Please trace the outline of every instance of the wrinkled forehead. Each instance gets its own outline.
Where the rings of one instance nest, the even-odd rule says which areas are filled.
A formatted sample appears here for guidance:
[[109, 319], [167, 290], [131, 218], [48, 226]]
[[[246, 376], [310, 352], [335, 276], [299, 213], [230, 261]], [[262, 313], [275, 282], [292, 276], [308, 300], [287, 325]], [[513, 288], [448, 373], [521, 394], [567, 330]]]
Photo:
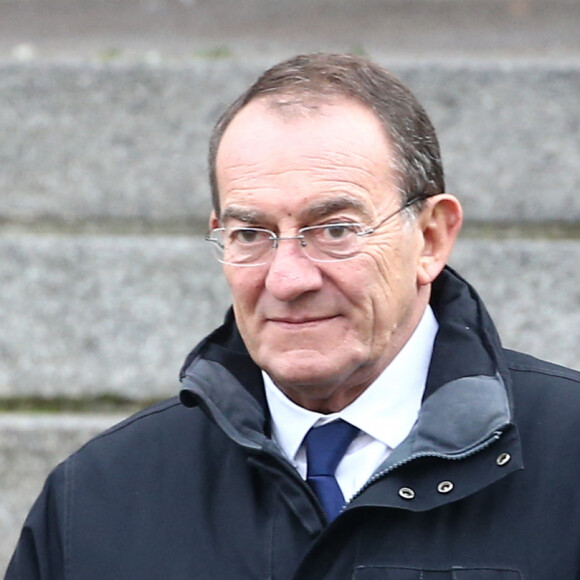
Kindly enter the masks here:
[[332, 204], [337, 197], [355, 199], [379, 208], [394, 192], [396, 185], [392, 169], [390, 144], [374, 114], [356, 101], [341, 99], [309, 101], [305, 103], [286, 96], [282, 99], [261, 99], [250, 103], [236, 116], [224, 134], [217, 156], [216, 173], [222, 211], [232, 204], [239, 205], [243, 202], [271, 203], [272, 198], [283, 205], [288, 195], [306, 205], [320, 199]]
[[232, 141], [239, 147], [239, 139], [248, 144], [261, 140], [268, 141], [271, 133], [276, 130], [285, 140], [285, 145], [291, 147], [294, 143], [289, 139], [297, 139], [300, 133], [309, 133], [322, 146], [324, 137], [338, 137], [342, 133], [347, 140], [354, 134], [360, 134], [361, 139], [371, 139], [389, 152], [392, 148], [390, 135], [385, 130], [380, 119], [371, 108], [355, 99], [339, 95], [318, 95], [299, 93], [283, 93], [256, 97], [238, 111], [225, 129], [217, 150], [216, 165], [224, 149], [228, 149]]

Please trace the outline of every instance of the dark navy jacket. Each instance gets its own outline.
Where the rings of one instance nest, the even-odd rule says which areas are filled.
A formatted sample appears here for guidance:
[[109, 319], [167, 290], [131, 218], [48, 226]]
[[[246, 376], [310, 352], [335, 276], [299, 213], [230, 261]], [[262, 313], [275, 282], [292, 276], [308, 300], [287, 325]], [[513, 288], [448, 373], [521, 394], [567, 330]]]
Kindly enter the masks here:
[[579, 373], [503, 349], [483, 304], [470, 286], [447, 268], [434, 284], [432, 306], [440, 324], [419, 419], [409, 435], [336, 519], [328, 526], [318, 501], [269, 436], [269, 419], [260, 372], [247, 355], [230, 313], [225, 323], [194, 350], [182, 370], [182, 395], [135, 415], [97, 437], [55, 469], [27, 519], [6, 580], [191, 580], [294, 579], [416, 580], [580, 580], [580, 380]]

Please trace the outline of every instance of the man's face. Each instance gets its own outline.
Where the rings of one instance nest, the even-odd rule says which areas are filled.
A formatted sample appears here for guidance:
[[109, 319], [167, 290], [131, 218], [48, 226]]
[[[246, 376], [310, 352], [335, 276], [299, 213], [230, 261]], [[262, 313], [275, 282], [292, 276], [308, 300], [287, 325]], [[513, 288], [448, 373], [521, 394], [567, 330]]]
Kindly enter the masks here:
[[[339, 410], [356, 398], [385, 368], [411, 335], [428, 301], [428, 290], [419, 284], [416, 276], [423, 238], [414, 220], [402, 213], [395, 216], [367, 238], [363, 251], [349, 260], [329, 263], [313, 262], [305, 254], [296, 240], [281, 241], [271, 262], [260, 267], [223, 266], [232, 294], [236, 321], [251, 356], [287, 396], [304, 407], [325, 412]], [[254, 100], [237, 114], [223, 136], [216, 163], [223, 226], [241, 225], [265, 228], [282, 237], [295, 235], [300, 227], [352, 220], [370, 227], [400, 207], [401, 202], [389, 161], [391, 148], [377, 118], [368, 108], [348, 99], [334, 99], [310, 109], [296, 107], [283, 111], [272, 107], [267, 100]], [[211, 226], [216, 228], [218, 220], [212, 215]]]

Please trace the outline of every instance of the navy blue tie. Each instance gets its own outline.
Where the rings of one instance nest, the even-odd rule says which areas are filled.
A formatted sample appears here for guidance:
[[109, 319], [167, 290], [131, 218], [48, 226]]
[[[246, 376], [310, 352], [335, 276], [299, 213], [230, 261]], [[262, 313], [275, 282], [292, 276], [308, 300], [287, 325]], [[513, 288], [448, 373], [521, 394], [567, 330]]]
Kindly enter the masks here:
[[345, 500], [335, 477], [335, 472], [348, 447], [358, 432], [357, 428], [342, 420], [338, 420], [319, 427], [311, 428], [304, 440], [306, 449], [307, 461], [307, 482], [319, 498], [329, 521], [333, 520], [344, 506]]

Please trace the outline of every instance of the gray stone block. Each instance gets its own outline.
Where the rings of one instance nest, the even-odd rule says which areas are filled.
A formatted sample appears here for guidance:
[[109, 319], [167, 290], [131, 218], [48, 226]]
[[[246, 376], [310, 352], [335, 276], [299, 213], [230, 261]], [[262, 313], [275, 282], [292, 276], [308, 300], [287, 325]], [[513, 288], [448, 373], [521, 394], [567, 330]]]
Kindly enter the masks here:
[[[0, 132], [12, 138], [0, 141], [0, 212], [4, 223], [34, 228], [89, 222], [113, 231], [116, 223], [171, 224], [175, 227], [202, 227], [208, 217], [209, 201], [205, 159], [208, 133], [219, 112], [272, 61], [267, 59], [198, 61], [180, 65], [152, 66], [141, 64], [96, 65], [82, 64], [0, 64]], [[383, 56], [380, 60], [402, 76], [421, 98], [439, 130], [450, 188], [464, 201], [468, 219], [506, 221], [580, 220], [580, 130], [580, 66], [571, 64], [458, 61], [396, 61]]]
[[257, 55], [322, 49], [380, 51], [391, 54], [469, 54], [560, 55], [579, 50], [580, 41], [576, 30], [580, 8], [574, 0], [533, 0], [517, 1], [495, 0], [322, 0], [247, 0], [240, 2], [233, 0], [98, 0], [0, 0], [0, 50], [9, 51], [25, 42], [32, 45], [32, 51], [13, 51], [16, 57], [32, 53], [38, 58], [58, 54], [70, 58], [112, 52], [131, 53], [155, 50], [165, 55], [228, 53]]
[[90, 438], [120, 420], [121, 416], [46, 415], [0, 414], [0, 576], [3, 577], [3, 572], [13, 551], [27, 512], [40, 492], [46, 476], [56, 465]]
[[[0, 397], [66, 396], [81, 399], [110, 393], [136, 400], [173, 395], [178, 390], [177, 373], [187, 353], [203, 335], [221, 321], [230, 296], [218, 266], [198, 240], [175, 237], [136, 237], [6, 236], [0, 239], [0, 351]], [[580, 261], [580, 243], [572, 241], [486, 240], [460, 240], [452, 261], [474, 284], [486, 300], [507, 345], [580, 369], [577, 345], [580, 341], [580, 295], [574, 274]]]
[[221, 321], [228, 301], [219, 266], [200, 239], [180, 237], [157, 237], [8, 236], [0, 238], [0, 381], [0, 397], [45, 396], [93, 397], [105, 393], [137, 399], [173, 395], [178, 387], [178, 371], [187, 353], [203, 335]]
[[0, 210], [5, 220], [31, 221], [46, 219], [57, 222], [135, 218], [144, 221], [183, 221], [183, 215], [206, 222], [210, 207], [205, 168], [206, 146], [209, 127], [224, 101], [223, 90], [226, 84], [230, 95], [254, 75], [237, 66], [235, 78], [229, 78], [229, 71], [216, 69], [213, 63], [201, 63], [191, 67], [165, 68], [134, 66], [0, 65], [0, 99], [5, 105], [0, 113], [0, 132], [13, 138], [3, 140], [0, 149], [3, 170], [0, 174]]
[[540, 222], [546, 220], [580, 221], [580, 166], [577, 161], [580, 148], [580, 66], [531, 64], [469, 62], [400, 69], [401, 75], [414, 90], [429, 112], [440, 136], [447, 177], [448, 190], [462, 199], [467, 220], [505, 222]]
[[526, 352], [541, 358], [580, 370], [580, 356], [578, 350], [580, 342], [580, 291], [577, 273], [580, 260], [580, 242], [565, 241], [493, 240], [467, 240], [460, 241], [454, 252], [451, 262], [474, 286], [486, 303], [506, 347]]

